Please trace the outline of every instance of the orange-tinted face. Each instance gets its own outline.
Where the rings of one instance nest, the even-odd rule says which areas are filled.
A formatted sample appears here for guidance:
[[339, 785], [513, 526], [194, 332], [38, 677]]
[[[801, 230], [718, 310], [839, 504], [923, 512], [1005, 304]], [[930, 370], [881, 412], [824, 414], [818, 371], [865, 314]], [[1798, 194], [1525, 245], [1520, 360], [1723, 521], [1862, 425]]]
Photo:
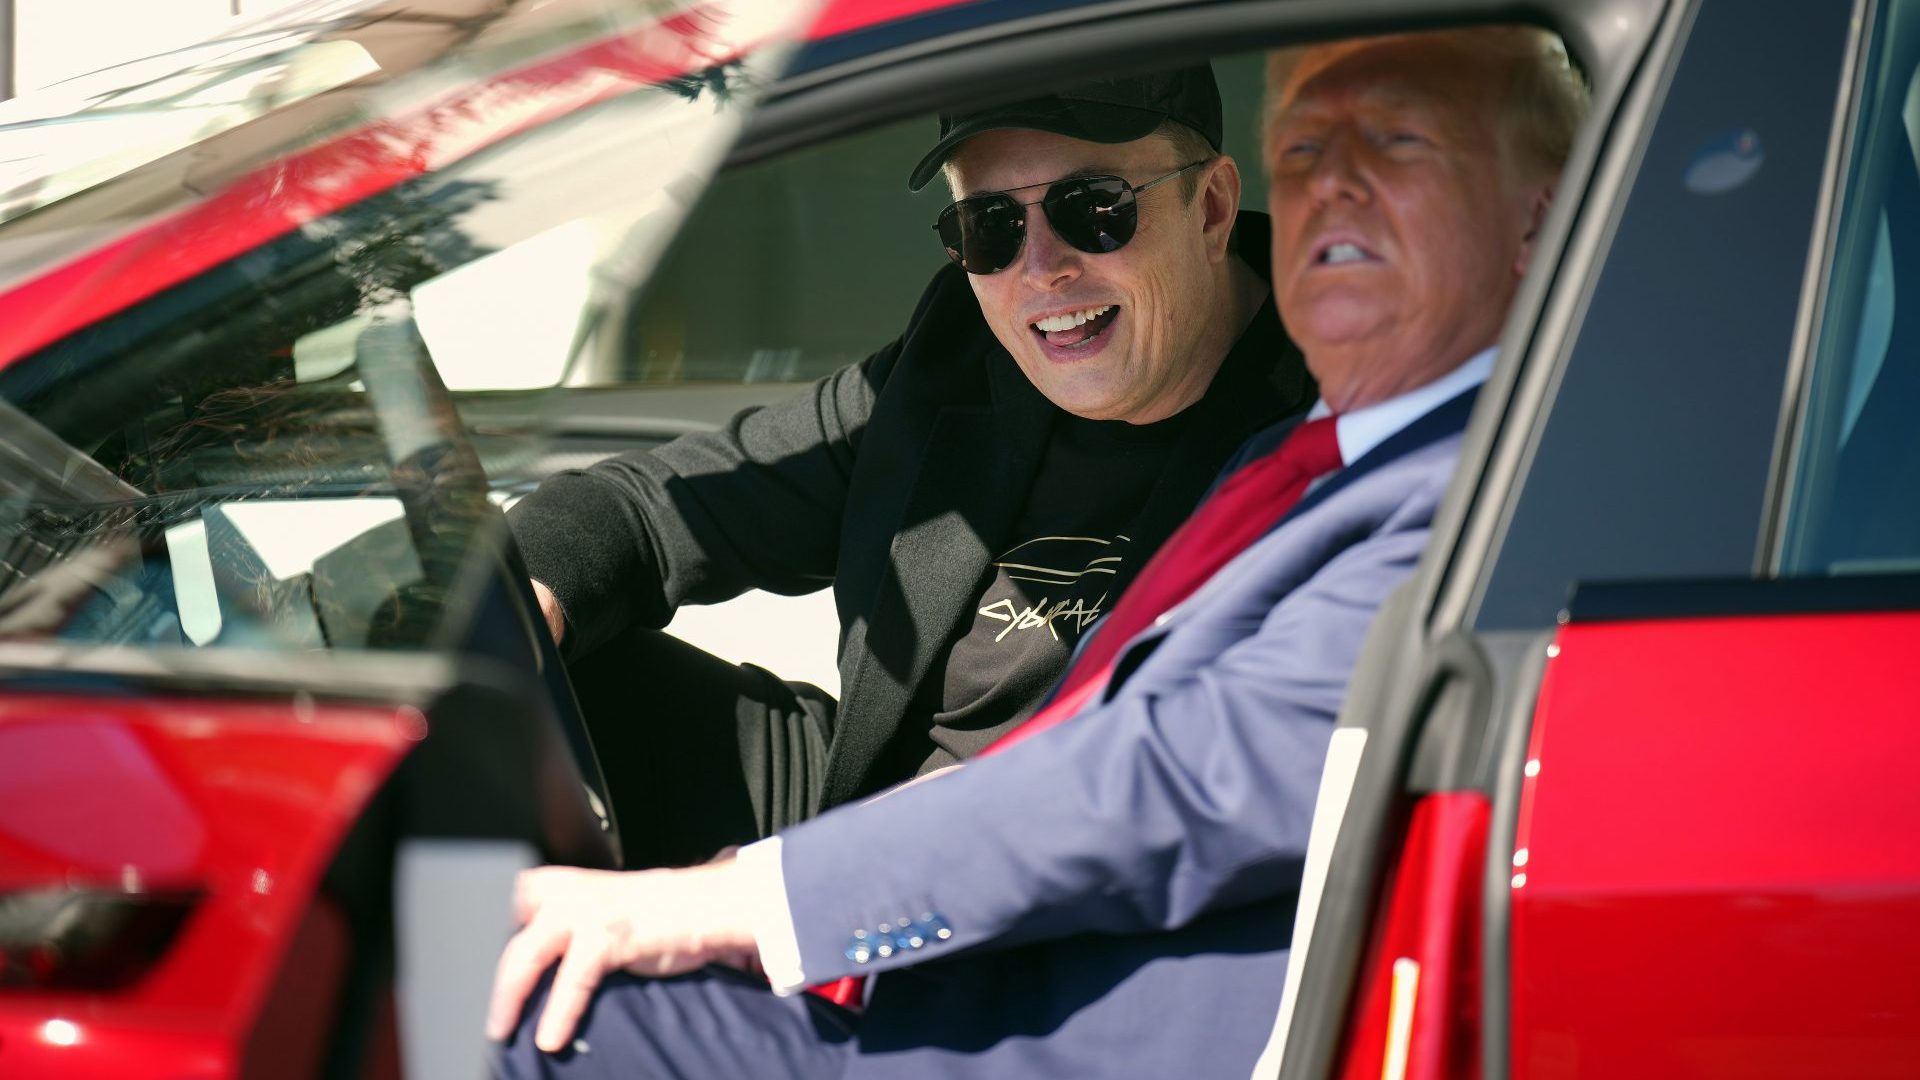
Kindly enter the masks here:
[[1308, 51], [1281, 92], [1268, 129], [1274, 291], [1285, 323], [1303, 350], [1329, 404], [1341, 412], [1376, 402], [1431, 381], [1496, 342], [1551, 192], [1551, 178], [1524, 175], [1501, 113], [1506, 69], [1449, 42], [1412, 35], [1330, 45]]
[[[1072, 248], [1055, 234], [1038, 205], [1026, 207], [1025, 239], [1013, 264], [996, 273], [969, 277], [989, 326], [1034, 386], [1059, 407], [1084, 417], [1146, 423], [1173, 415], [1201, 397], [1239, 327], [1222, 336], [1213, 314], [1222, 306], [1216, 284], [1230, 221], [1209, 223], [1207, 188], [1217, 170], [1234, 168], [1228, 159], [1198, 169], [1204, 194], [1187, 203], [1175, 178], [1138, 196], [1138, 228], [1129, 242], [1115, 252], [1092, 254]], [[1009, 190], [1020, 202], [1038, 202], [1051, 182], [1072, 176], [1117, 175], [1138, 186], [1184, 165], [1167, 141], [1150, 137], [1123, 144], [1099, 144], [1034, 130], [995, 130], [969, 138], [952, 157], [949, 178], [956, 199]]]

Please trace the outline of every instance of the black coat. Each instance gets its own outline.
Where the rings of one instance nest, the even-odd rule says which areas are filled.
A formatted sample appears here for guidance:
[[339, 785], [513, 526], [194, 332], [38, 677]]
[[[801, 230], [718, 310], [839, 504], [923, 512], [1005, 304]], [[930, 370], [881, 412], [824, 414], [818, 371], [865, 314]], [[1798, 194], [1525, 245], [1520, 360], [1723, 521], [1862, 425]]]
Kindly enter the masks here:
[[[1034, 389], [987, 327], [963, 271], [950, 265], [935, 275], [899, 340], [783, 402], [743, 411], [717, 432], [696, 434], [551, 477], [515, 508], [509, 519], [532, 576], [551, 587], [568, 618], [567, 655], [579, 656], [632, 623], [663, 627], [681, 603], [714, 603], [756, 588], [790, 595], [832, 586], [839, 616], [842, 693], [825, 779], [825, 805], [832, 806], [905, 778], [915, 762], [885, 753], [908, 715], [931, 717], [940, 689], [927, 675], [966, 626], [995, 553], [1005, 546], [1059, 410]], [[1233, 450], [1256, 428], [1311, 402], [1314, 389], [1269, 300], [1234, 347], [1169, 457], [1136, 533], [1142, 560], [1185, 518]], [[1247, 264], [1264, 270], [1268, 229], [1264, 216], [1243, 212], [1233, 241]]]

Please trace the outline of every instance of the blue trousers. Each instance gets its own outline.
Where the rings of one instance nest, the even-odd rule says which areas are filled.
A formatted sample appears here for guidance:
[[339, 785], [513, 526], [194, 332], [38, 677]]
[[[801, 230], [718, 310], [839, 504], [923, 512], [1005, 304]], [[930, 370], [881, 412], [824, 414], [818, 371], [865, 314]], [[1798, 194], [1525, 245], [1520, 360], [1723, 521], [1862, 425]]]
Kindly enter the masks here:
[[1178, 1077], [1182, 1080], [1247, 1080], [1271, 1033], [1284, 979], [1294, 902], [1290, 894], [1213, 913], [1172, 934], [1083, 935], [1019, 947], [979, 951], [887, 972], [860, 1017], [811, 995], [777, 998], [755, 977], [718, 967], [675, 979], [608, 978], [590, 1003], [572, 1052], [547, 1056], [531, 1044], [546, 985], [538, 989], [513, 1039], [500, 1050], [498, 1072], [506, 1077], [726, 1080], [794, 1077], [803, 1080], [1049, 1080], [1064, 1076]]
[[531, 997], [516, 1032], [496, 1050], [495, 1073], [504, 1080], [559, 1077], [568, 1080], [725, 1080], [772, 1077], [800, 1080], [838, 1080], [852, 1055], [854, 1014], [811, 994], [777, 998], [760, 979], [726, 968], [716, 967], [672, 979], [646, 979], [620, 974], [608, 976], [590, 1002], [569, 1049], [550, 1055], [534, 1046], [533, 1035], [550, 986], [551, 971]]

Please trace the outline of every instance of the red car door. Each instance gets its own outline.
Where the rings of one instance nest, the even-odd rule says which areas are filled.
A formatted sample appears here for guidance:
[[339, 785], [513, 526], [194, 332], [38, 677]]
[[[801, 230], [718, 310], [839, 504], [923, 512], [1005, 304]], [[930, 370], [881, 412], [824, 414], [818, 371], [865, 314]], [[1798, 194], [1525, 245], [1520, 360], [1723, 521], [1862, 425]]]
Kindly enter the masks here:
[[[1426, 577], [1362, 665], [1344, 725], [1361, 745], [1288, 1030], [1282, 1076], [1894, 1076], [1920, 1071], [1920, 992], [1905, 975], [1920, 949], [1920, 847], [1910, 839], [1920, 820], [1920, 708], [1910, 687], [1920, 650], [1920, 377], [1920, 186], [1904, 106], [1914, 92], [1920, 9], [1907, 2], [1779, 7], [1763, 22], [1735, 4], [1674, 4], [1648, 38], [1635, 89], [1597, 127], [1599, 168], [1576, 208], [1570, 248], [1525, 335], [1510, 331], [1502, 370], [1515, 376], [1483, 409], [1481, 451], [1463, 464], [1460, 528], [1437, 539]], [[1599, 69], [1595, 103], [1610, 101]]]
[[[303, 24], [281, 59], [292, 65], [309, 39], [360, 50], [357, 74], [308, 97], [267, 95], [257, 115], [0, 225], [0, 261], [18, 276], [0, 304], [0, 794], [0, 1075], [11, 1077], [321, 1077], [476, 1074], [484, 1063], [479, 1017], [493, 956], [507, 931], [511, 872], [536, 860], [617, 866], [618, 841], [556, 651], [536, 626], [529, 589], [488, 488], [489, 476], [530, 455], [531, 430], [503, 424], [469, 440], [446, 389], [459, 352], [420, 315], [433, 288], [458, 290], [476, 260], [554, 235], [588, 238], [567, 270], [587, 277], [625, 225], [618, 200], [702, 184], [806, 10], [724, 0], [660, 15], [638, 6], [482, 6], [453, 33], [388, 11]], [[112, 240], [24, 271], [60, 231]], [[491, 305], [524, 319], [511, 293]]]
[[1920, 702], [1908, 684], [1920, 651], [1920, 595], [1909, 578], [1747, 584], [1707, 592], [1707, 613], [1672, 612], [1675, 589], [1596, 591], [1589, 602], [1619, 604], [1621, 620], [1574, 606], [1574, 619], [1557, 638], [1534, 719], [1519, 805], [1510, 863], [1513, 1075], [1904, 1076], [1920, 1067], [1920, 988], [1906, 975], [1920, 959], [1920, 849], [1912, 837], [1920, 815]]
[[1864, 12], [1837, 218], [1824, 256], [1823, 309], [1804, 370], [1788, 382], [1789, 417], [1772, 529], [1761, 536], [1758, 574], [1746, 580], [1581, 588], [1551, 652], [1529, 742], [1511, 856], [1512, 1070], [1530, 1078], [1645, 1072], [1701, 1076], [1908, 1076], [1920, 1069], [1920, 986], [1906, 975], [1920, 959], [1920, 847], [1913, 835], [1920, 818], [1920, 698], [1912, 691], [1920, 656], [1920, 440], [1911, 419], [1920, 397], [1920, 176], [1905, 106], [1920, 83], [1920, 5], [1894, 2]]

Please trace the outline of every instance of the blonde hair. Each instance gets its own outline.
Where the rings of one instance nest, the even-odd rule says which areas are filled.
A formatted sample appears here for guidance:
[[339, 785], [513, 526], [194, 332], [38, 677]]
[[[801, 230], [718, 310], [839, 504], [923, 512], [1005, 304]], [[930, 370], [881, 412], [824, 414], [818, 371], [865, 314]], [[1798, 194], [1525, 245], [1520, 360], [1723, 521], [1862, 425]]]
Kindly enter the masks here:
[[[1524, 168], [1556, 174], [1566, 161], [1579, 126], [1590, 106], [1590, 91], [1584, 76], [1573, 66], [1560, 36], [1539, 27], [1502, 25], [1432, 31], [1414, 35], [1485, 56], [1510, 70], [1503, 103], [1506, 122]], [[1268, 56], [1264, 137], [1271, 132], [1282, 95], [1303, 59], [1321, 45], [1311, 44], [1278, 49]]]

